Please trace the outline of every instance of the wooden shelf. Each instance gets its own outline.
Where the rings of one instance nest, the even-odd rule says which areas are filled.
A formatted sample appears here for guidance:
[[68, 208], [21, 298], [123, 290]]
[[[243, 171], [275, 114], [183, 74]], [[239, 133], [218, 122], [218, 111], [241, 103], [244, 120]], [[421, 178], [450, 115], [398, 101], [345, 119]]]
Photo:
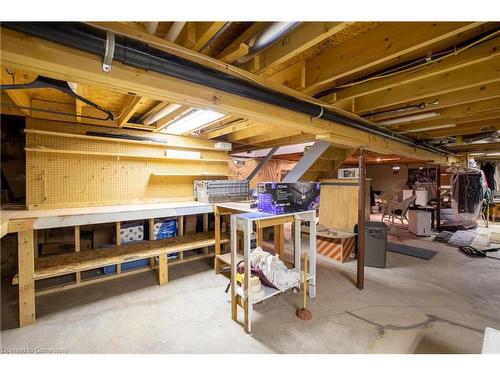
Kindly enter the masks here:
[[210, 147], [201, 145], [192, 145], [194, 146], [186, 145], [176, 145], [151, 141], [144, 141], [138, 140], [107, 137], [93, 136], [81, 134], [71, 133], [66, 133], [49, 131], [30, 129], [25, 129], [25, 134], [43, 135], [59, 137], [66, 138], [81, 139], [99, 141], [117, 143], [123, 143], [134, 144], [157, 147], [179, 149], [199, 149], [217, 151], [226, 151], [224, 150], [219, 150], [214, 147]]
[[[136, 260], [149, 258], [160, 255], [197, 249], [215, 245], [215, 241], [214, 232], [203, 232], [159, 240], [153, 241], [145, 241], [137, 243], [106, 248], [89, 250], [66, 254], [37, 258], [35, 262], [34, 278], [37, 280], [101, 267]], [[221, 241], [225, 243], [229, 242], [226, 235]], [[176, 262], [172, 260], [172, 265]]]
[[204, 172], [196, 174], [192, 173], [187, 174], [173, 173], [152, 173], [151, 176], [161, 177], [176, 176], [227, 176], [230, 174], [224, 173], [202, 173]]
[[179, 161], [190, 162], [228, 162], [228, 159], [199, 159], [179, 158], [175, 158], [163, 156], [153, 156], [133, 154], [119, 153], [95, 152], [91, 151], [69, 150], [46, 148], [38, 148], [25, 148], [26, 152], [53, 153], [59, 154], [84, 155], [114, 157], [150, 159], [165, 160]]

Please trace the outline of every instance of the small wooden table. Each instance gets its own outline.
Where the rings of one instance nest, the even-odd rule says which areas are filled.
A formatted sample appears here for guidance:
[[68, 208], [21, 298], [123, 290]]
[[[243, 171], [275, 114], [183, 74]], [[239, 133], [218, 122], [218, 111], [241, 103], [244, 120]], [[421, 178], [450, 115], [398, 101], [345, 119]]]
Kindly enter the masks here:
[[301, 272], [301, 221], [307, 221], [311, 224], [309, 240], [309, 256], [310, 260], [308, 274], [308, 287], [309, 297], [315, 298], [316, 291], [316, 210], [300, 212], [276, 215], [257, 212], [239, 214], [231, 216], [231, 316], [234, 321], [237, 321], [237, 306], [240, 305], [244, 311], [244, 325], [246, 333], [251, 333], [251, 324], [253, 305], [271, 297], [281, 293], [280, 290], [264, 286], [265, 293], [263, 297], [257, 299], [251, 297], [250, 278], [247, 274], [248, 272], [244, 274], [242, 286], [238, 288], [236, 278], [238, 261], [237, 256], [237, 232], [239, 228], [243, 233], [244, 244], [243, 249], [244, 270], [250, 270], [251, 235], [254, 222], [258, 233], [259, 229], [281, 225], [292, 222], [295, 224], [294, 239], [294, 269]]

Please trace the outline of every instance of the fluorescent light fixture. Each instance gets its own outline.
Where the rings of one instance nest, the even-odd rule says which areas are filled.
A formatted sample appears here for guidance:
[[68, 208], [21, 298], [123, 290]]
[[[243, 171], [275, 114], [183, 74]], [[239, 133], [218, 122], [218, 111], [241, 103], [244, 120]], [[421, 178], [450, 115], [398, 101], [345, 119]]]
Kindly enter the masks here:
[[383, 121], [376, 123], [379, 125], [386, 126], [395, 125], [403, 123], [421, 120], [436, 117], [440, 115], [439, 113], [435, 112], [426, 112], [428, 113], [423, 113], [417, 114], [410, 116], [402, 117], [389, 120]]
[[406, 132], [411, 133], [421, 132], [426, 131], [441, 129], [448, 128], [456, 127], [456, 124], [449, 124], [445, 125], [440, 125], [432, 126], [416, 129], [412, 129], [406, 130]]
[[471, 153], [468, 155], [472, 156], [476, 156], [485, 155], [485, 153], [483, 152], [480, 152], [476, 153]]
[[169, 158], [187, 159], [192, 160], [197, 160], [201, 159], [201, 152], [197, 151], [192, 151], [176, 150], [168, 149], [166, 152], [166, 157]]
[[495, 152], [493, 153], [487, 153], [486, 156], [500, 156], [500, 152]]
[[145, 125], [149, 125], [165, 117], [176, 110], [182, 106], [178, 104], [171, 103], [166, 106], [157, 112], [148, 117], [144, 119], [144, 123]]
[[190, 112], [184, 116], [179, 119], [174, 121], [163, 130], [161, 131], [162, 133], [177, 134], [182, 134], [190, 132], [194, 130], [199, 129], [211, 123], [224, 117], [226, 115], [213, 111], [205, 110], [201, 110], [197, 109]]

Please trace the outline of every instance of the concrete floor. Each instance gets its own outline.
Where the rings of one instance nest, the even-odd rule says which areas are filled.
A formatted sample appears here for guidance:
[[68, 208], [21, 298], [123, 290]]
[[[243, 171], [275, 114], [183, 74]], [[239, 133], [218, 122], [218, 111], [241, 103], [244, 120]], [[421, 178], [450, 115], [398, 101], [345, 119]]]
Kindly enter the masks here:
[[[230, 305], [224, 292], [228, 279], [223, 275], [215, 275], [208, 260], [180, 265], [170, 268], [170, 283], [163, 287], [158, 286], [155, 274], [150, 272], [58, 293], [37, 297], [37, 322], [33, 326], [17, 329], [17, 290], [3, 281], [1, 348], [59, 348], [70, 353], [480, 353], [484, 329], [488, 326], [500, 329], [500, 260], [486, 258], [478, 259], [466, 257], [455, 248], [416, 237], [395, 226], [391, 231], [391, 240], [436, 250], [438, 254], [429, 261], [388, 252], [386, 269], [366, 268], [365, 290], [359, 292], [354, 286], [356, 263], [334, 264], [318, 261], [317, 298], [309, 301], [313, 319], [307, 322], [298, 320], [294, 314], [302, 296], [288, 293], [266, 301], [255, 308], [252, 336], [245, 334], [242, 326], [230, 320]], [[500, 231], [500, 225], [496, 225], [493, 230]]]

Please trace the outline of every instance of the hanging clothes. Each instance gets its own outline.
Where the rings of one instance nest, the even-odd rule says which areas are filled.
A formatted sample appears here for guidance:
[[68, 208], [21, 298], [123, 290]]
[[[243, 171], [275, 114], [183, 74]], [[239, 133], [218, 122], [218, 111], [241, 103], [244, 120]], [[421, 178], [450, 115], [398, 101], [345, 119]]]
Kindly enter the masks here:
[[495, 176], [495, 165], [489, 162], [487, 162], [481, 166], [481, 170], [484, 172], [488, 186], [491, 190], [496, 190], [495, 183], [494, 174]]
[[495, 188], [494, 190], [500, 191], [500, 162], [496, 162], [494, 177], [495, 184]]

